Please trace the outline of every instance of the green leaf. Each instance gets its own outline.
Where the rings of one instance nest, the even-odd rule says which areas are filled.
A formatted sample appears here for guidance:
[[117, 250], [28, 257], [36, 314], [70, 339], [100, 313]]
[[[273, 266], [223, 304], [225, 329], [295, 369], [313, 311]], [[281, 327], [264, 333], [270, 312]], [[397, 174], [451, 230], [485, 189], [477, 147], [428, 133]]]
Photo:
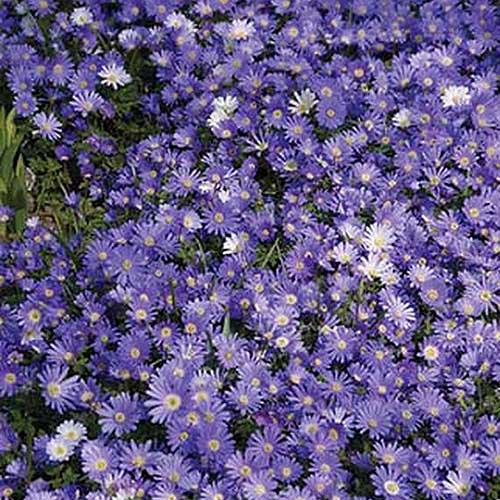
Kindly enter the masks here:
[[15, 231], [19, 236], [23, 233], [25, 226], [27, 215], [27, 209], [23, 208], [24, 209], [20, 209], [15, 212], [14, 221], [14, 227]]
[[15, 139], [10, 145], [4, 152], [1, 158], [0, 163], [0, 175], [7, 184], [8, 185], [14, 173], [14, 166], [13, 164], [15, 156], [20, 145], [22, 140], [22, 135], [18, 135]]
[[3, 107], [1, 107], [0, 110], [0, 156], [1, 156], [6, 146], [6, 140], [5, 119], [5, 111]]
[[21, 183], [25, 186], [26, 185], [25, 170], [25, 166], [23, 158], [21, 154], [18, 159], [15, 171], [16, 175], [17, 178], [20, 179]]
[[17, 210], [22, 209], [27, 207], [27, 203], [26, 188], [21, 179], [14, 177], [10, 186], [9, 199], [10, 197], [9, 204], [13, 209]]
[[7, 116], [5, 121], [6, 141], [7, 145], [9, 145], [13, 142], [16, 137], [16, 132], [17, 130], [14, 122], [15, 112], [15, 108], [12, 108], [12, 109]]
[[230, 314], [229, 311], [227, 311], [224, 317], [223, 334], [224, 336], [229, 337], [231, 334], [230, 318]]

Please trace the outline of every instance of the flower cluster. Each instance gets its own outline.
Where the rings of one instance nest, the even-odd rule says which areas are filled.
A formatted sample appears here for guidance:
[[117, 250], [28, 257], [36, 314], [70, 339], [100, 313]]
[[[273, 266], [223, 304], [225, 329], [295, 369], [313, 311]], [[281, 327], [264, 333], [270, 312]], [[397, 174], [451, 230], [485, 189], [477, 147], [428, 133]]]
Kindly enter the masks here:
[[[29, 219], [23, 237], [0, 244], [0, 498], [35, 500], [345, 500], [496, 499], [500, 493], [500, 225], [499, 13], [492, 1], [422, 0], [80, 0], [8, 0], [0, 6], [0, 90], [16, 109], [18, 125], [32, 132], [25, 148], [34, 155], [38, 149], [71, 178], [63, 199], [73, 224], [65, 230], [36, 216]], [[101, 211], [93, 224], [85, 222], [90, 205]], [[13, 216], [9, 207], [0, 207], [1, 223]]]

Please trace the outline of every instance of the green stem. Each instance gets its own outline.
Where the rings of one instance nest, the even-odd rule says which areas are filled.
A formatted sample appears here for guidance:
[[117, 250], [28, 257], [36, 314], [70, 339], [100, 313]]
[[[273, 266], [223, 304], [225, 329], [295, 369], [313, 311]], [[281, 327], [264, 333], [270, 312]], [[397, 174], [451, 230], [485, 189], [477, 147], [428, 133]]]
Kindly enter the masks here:
[[28, 484], [30, 484], [32, 479], [33, 473], [33, 446], [34, 432], [34, 428], [30, 420], [26, 431], [27, 444], [26, 442], [27, 448], [27, 474], [26, 479]]
[[277, 237], [273, 244], [266, 255], [260, 267], [265, 267], [275, 250], [278, 249], [279, 253], [281, 254], [280, 250], [279, 249], [279, 237]]
[[201, 260], [204, 271], [208, 270], [207, 269], [207, 264], [204, 250], [202, 244], [199, 239], [195, 236], [194, 239], [196, 243], [201, 254]]

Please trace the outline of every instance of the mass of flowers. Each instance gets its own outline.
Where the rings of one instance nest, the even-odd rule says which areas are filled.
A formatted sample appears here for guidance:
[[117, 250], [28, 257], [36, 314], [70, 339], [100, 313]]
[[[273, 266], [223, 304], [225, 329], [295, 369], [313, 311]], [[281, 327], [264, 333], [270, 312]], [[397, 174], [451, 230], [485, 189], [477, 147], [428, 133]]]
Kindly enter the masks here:
[[17, 206], [0, 205], [0, 418], [0, 500], [499, 500], [500, 488], [500, 10], [492, 0], [7, 0], [0, 3], [0, 98], [24, 137], [19, 147], [30, 178], [28, 213], [22, 236], [8, 233]]

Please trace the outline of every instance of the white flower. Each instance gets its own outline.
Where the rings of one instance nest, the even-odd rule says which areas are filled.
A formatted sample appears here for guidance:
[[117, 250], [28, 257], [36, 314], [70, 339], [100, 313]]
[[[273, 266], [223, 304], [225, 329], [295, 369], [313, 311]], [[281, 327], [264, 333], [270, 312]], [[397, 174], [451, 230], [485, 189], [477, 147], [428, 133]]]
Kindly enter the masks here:
[[367, 257], [363, 257], [358, 267], [359, 271], [370, 280], [377, 278], [386, 273], [390, 270], [391, 266], [391, 262], [382, 257], [380, 253], [370, 253]]
[[252, 21], [244, 20], [234, 20], [231, 24], [228, 35], [229, 40], [245, 40], [251, 36], [255, 33], [255, 29]]
[[422, 350], [422, 355], [426, 361], [435, 361], [439, 358], [440, 352], [438, 347], [432, 344], [429, 343], [425, 345], [425, 346]]
[[213, 193], [214, 189], [215, 189], [216, 185], [214, 182], [208, 181], [204, 181], [206, 182], [201, 183], [199, 188], [201, 192], [206, 193]]
[[112, 496], [112, 500], [129, 500], [137, 498], [138, 490], [137, 488], [133, 486], [128, 486], [130, 487], [121, 488]]
[[217, 195], [219, 199], [222, 203], [227, 203], [231, 198], [231, 194], [229, 190], [225, 189], [221, 189], [217, 194]]
[[30, 228], [34, 228], [38, 226], [40, 223], [40, 218], [37, 216], [33, 216], [29, 218], [28, 218], [26, 222], [26, 226]]
[[215, 111], [223, 112], [229, 115], [233, 114], [237, 110], [238, 106], [238, 101], [236, 97], [229, 95], [228, 96], [215, 98], [212, 104], [214, 107]]
[[441, 97], [443, 104], [443, 108], [456, 107], [466, 105], [470, 103], [471, 98], [468, 87], [462, 86], [457, 86], [453, 85], [445, 88], [443, 95]]
[[57, 429], [58, 436], [71, 443], [78, 443], [86, 436], [87, 430], [84, 425], [78, 422], [71, 420], [67, 420], [60, 424]]
[[400, 281], [400, 275], [396, 268], [392, 264], [385, 270], [384, 271], [380, 276], [380, 280], [383, 285], [392, 286], [397, 285]]
[[207, 123], [212, 129], [218, 126], [220, 122], [221, 122], [230, 118], [230, 116], [226, 113], [224, 111], [214, 110], [210, 115], [207, 121]]
[[409, 109], [405, 108], [403, 108], [395, 114], [392, 120], [394, 125], [400, 128], [408, 128], [411, 124], [411, 113]]
[[310, 89], [306, 89], [301, 92], [295, 92], [294, 95], [289, 104], [289, 111], [293, 114], [308, 114], [314, 107], [318, 101], [315, 94]]
[[167, 17], [164, 23], [166, 27], [172, 28], [176, 30], [184, 29], [187, 33], [191, 35], [196, 32], [196, 28], [193, 22], [181, 13], [175, 12], [167, 16]]
[[127, 73], [123, 67], [118, 65], [114, 62], [113, 62], [101, 68], [103, 69], [97, 74], [101, 77], [101, 83], [107, 86], [111, 86], [115, 91], [118, 87], [123, 86], [131, 82], [132, 80], [131, 76]]
[[341, 242], [333, 248], [333, 254], [332, 252], [333, 259], [337, 262], [341, 264], [347, 264], [351, 263], [354, 258], [355, 258], [357, 254], [356, 250], [353, 245], [347, 242]]
[[447, 477], [447, 479], [443, 483], [445, 493], [458, 496], [463, 497], [467, 496], [470, 491], [470, 481], [466, 474], [458, 473], [454, 472], [450, 472]]
[[360, 234], [360, 228], [354, 225], [349, 222], [343, 222], [339, 227], [339, 231], [342, 236], [346, 239], [353, 240], [357, 239]]
[[239, 253], [241, 253], [244, 249], [245, 244], [245, 240], [242, 233], [232, 234], [225, 239], [223, 246], [223, 254], [228, 255]]
[[238, 107], [238, 101], [236, 97], [229, 95], [225, 97], [218, 97], [211, 103], [214, 109], [207, 121], [208, 125], [212, 128], [217, 127], [220, 122], [229, 119], [234, 113]]
[[386, 224], [374, 223], [366, 230], [362, 242], [363, 246], [370, 252], [379, 252], [391, 248], [396, 238], [392, 227]]
[[87, 7], [80, 7], [75, 9], [72, 13], [70, 18], [72, 23], [77, 26], [81, 27], [92, 23], [94, 19], [91, 10]]
[[164, 23], [165, 26], [171, 28], [178, 29], [182, 28], [185, 24], [187, 20], [187, 19], [182, 13], [174, 12], [170, 14], [169, 14], [166, 19]]
[[47, 442], [46, 449], [47, 454], [52, 461], [62, 462], [68, 460], [73, 453], [74, 449], [74, 444], [68, 441], [60, 436], [56, 436], [51, 439]]

